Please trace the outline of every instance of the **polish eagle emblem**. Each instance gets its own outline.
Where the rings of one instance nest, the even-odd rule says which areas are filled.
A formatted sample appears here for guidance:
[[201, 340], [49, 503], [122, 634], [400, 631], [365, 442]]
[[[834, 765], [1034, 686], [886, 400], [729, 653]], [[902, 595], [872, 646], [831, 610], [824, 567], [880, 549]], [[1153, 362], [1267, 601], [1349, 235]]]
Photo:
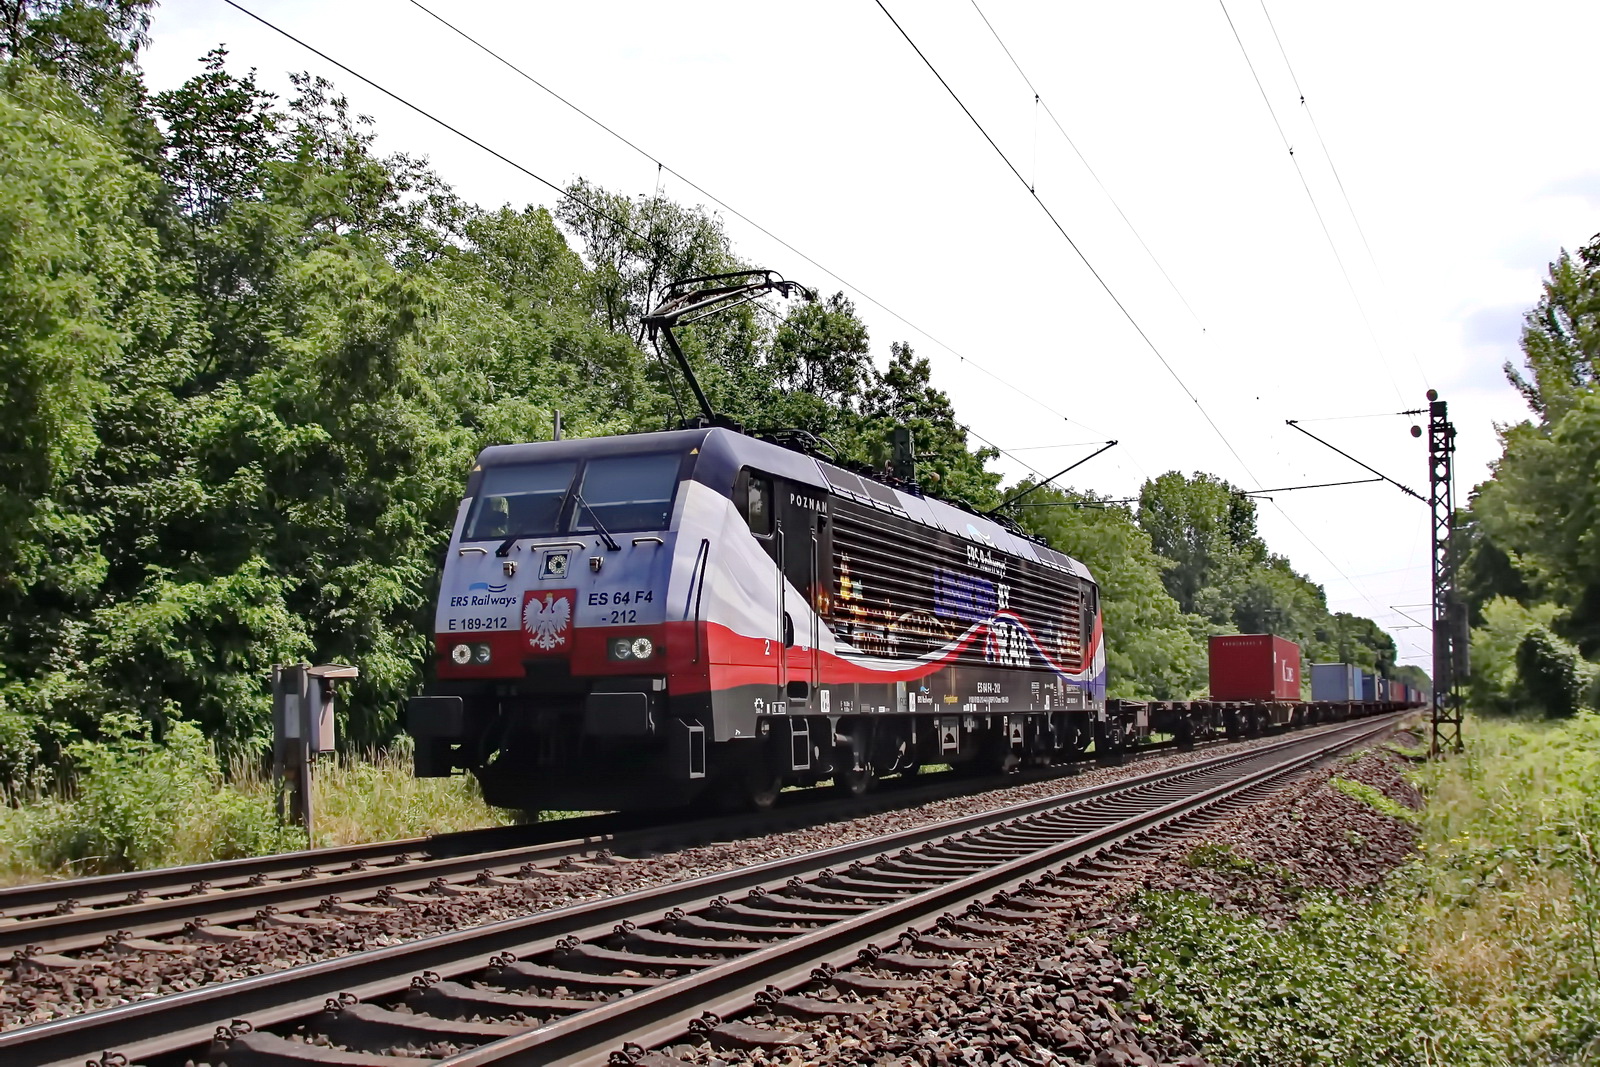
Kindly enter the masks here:
[[541, 593], [529, 593], [523, 607], [522, 626], [531, 647], [548, 651], [557, 649], [566, 644], [566, 632], [572, 618], [572, 603], [569, 597], [548, 591]]

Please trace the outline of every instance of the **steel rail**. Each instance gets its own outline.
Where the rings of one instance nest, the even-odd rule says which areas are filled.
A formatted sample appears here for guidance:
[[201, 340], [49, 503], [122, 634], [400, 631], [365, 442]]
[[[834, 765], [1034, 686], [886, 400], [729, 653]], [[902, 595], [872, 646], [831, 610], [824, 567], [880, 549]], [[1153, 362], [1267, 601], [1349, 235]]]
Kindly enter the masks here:
[[[782, 810], [682, 820], [680, 812], [643, 818], [627, 813], [612, 813], [523, 827], [500, 827], [435, 836], [15, 887], [0, 894], [0, 954], [26, 949], [59, 954], [99, 946], [109, 934], [148, 938], [174, 934], [200, 918], [213, 925], [247, 921], [265, 906], [288, 912], [313, 909], [332, 895], [347, 903], [371, 899], [386, 889], [409, 893], [428, 888], [438, 877], [450, 881], [485, 874], [502, 875], [528, 864], [556, 862], [595, 849], [661, 849], [673, 842], [698, 843], [741, 832], [769, 833], [1017, 784], [1028, 779], [1003, 779], [946, 779], [857, 798], [835, 798], [785, 806]], [[1059, 768], [1030, 777], [1042, 781], [1072, 773]], [[510, 848], [492, 846], [521, 838], [529, 842]]]
[[1144, 812], [1039, 853], [779, 945], [758, 972], [754, 955], [696, 975], [695, 995], [682, 997], [681, 983], [653, 988], [593, 1010], [561, 1020], [518, 1037], [502, 1039], [435, 1062], [434, 1067], [599, 1067], [633, 1060], [617, 1051], [624, 1045], [652, 1048], [693, 1040], [692, 1012], [702, 1019], [727, 1019], [756, 1010], [758, 993], [793, 995], [878, 950], [880, 941], [926, 935], [964, 907], [980, 918], [986, 917], [985, 897], [992, 907], [1009, 902], [1012, 895], [1036, 887], [1035, 879], [1052, 868], [1114, 856], [1119, 849], [1272, 790], [1283, 779], [1393, 728], [1392, 720], [1353, 737], [1152, 811]]
[[64, 900], [72, 899], [85, 908], [116, 904], [131, 894], [163, 895], [180, 893], [200, 882], [208, 882], [215, 890], [248, 883], [254, 877], [293, 879], [309, 866], [325, 872], [358, 864], [393, 863], [418, 857], [444, 857], [483, 852], [545, 840], [606, 837], [618, 831], [614, 816], [607, 814], [526, 826], [493, 827], [443, 834], [152, 869], [0, 887], [0, 916], [13, 921], [49, 913]]
[[[1113, 807], [1114, 823], [1127, 828], [1151, 815], [1132, 814], [1124, 799], [1169, 791], [1296, 748], [1311, 748], [1316, 759], [1325, 748], [1356, 743], [1367, 734], [1388, 728], [1395, 716], [1377, 725], [1342, 726], [1119, 781], [756, 865], [500, 922], [38, 1024], [0, 1034], [0, 1060], [14, 1055], [31, 1064], [78, 1064], [103, 1050], [117, 1050], [134, 1063], [202, 1045], [233, 1019], [246, 1019], [258, 1029], [309, 1017], [342, 998], [364, 1000], [402, 995], [422, 972], [448, 979], [483, 970], [490, 957], [505, 960], [545, 953], [589, 939], [606, 939], [624, 924], [677, 908], [701, 906], [734, 893], [776, 895], [791, 891], [792, 879], [837, 877], [829, 870], [927, 844], [947, 856], [1006, 860], [1008, 851], [1034, 853], [1047, 846], [1030, 827], [1010, 825], [1042, 814], [1058, 823], [1082, 822], [1086, 806], [1103, 798]], [[856, 884], [854, 889], [814, 889], [825, 897], [880, 897]], [[974, 834], [996, 828], [993, 841], [974, 843]], [[659, 989], [683, 985], [669, 980]]]
[[[191, 925], [223, 925], [250, 921], [269, 906], [284, 914], [312, 910], [334, 897], [347, 904], [371, 900], [387, 890], [411, 893], [428, 890], [439, 879], [456, 886], [482, 875], [503, 877], [527, 866], [554, 863], [602, 847], [618, 852], [657, 851], [755, 833], [769, 834], [1027, 783], [1065, 778], [1079, 772], [1076, 763], [1005, 776], [963, 777], [933, 776], [857, 798], [808, 798], [772, 811], [681, 820], [681, 814], [610, 813], [523, 827], [499, 827], [419, 838], [233, 860], [0, 889], [0, 956], [16, 952], [62, 954], [105, 945], [107, 937], [149, 939], [177, 934]], [[1147, 754], [1169, 751], [1170, 742], [1141, 748]]]

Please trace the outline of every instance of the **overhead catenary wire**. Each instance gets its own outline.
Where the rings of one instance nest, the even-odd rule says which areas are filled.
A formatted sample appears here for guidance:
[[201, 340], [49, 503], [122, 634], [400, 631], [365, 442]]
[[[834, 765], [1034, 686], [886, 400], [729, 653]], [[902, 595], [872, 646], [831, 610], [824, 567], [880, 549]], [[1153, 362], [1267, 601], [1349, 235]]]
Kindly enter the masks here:
[[[1018, 170], [966, 104], [881, 0], [873, 0], [878, 7], [973, 124], [1017, 180], [1028, 190], [1029, 194], [1154, 354], [1169, 374], [1191, 400], [1205, 420], [1252, 482], [1259, 487], [1261, 482], [1194, 394], [1092, 264], [1063, 226]], [[1274, 507], [1300, 536], [1354, 589], [1376, 610], [1378, 603], [1365, 593], [1315, 540], [1275, 501], [1271, 501]]]
[[1297, 424], [1297, 420], [1286, 420], [1286, 424], [1299, 432], [1336, 452], [1355, 463], [1376, 476], [1383, 481], [1388, 482], [1398, 488], [1404, 493], [1420, 501], [1426, 502], [1422, 496], [1408, 487], [1398, 482], [1341, 449], [1304, 429]]
[[1359, 479], [1333, 482], [1260, 489], [1251, 491], [1246, 495], [1253, 495], [1323, 488], [1375, 483], [1384, 480], [1381, 476], [1367, 479]]
[[[398, 94], [356, 71], [347, 65], [342, 63], [298, 37], [253, 12], [235, 0], [225, 0], [229, 5], [260, 24], [291, 41], [358, 80], [407, 108], [413, 111], [439, 126], [445, 129], [492, 156], [521, 173], [535, 180], [560, 195], [567, 196], [586, 210], [591, 212], [598, 217], [606, 219], [637, 238], [641, 240], [648, 240], [640, 234], [625, 222], [609, 214], [595, 205], [588, 202], [582, 198], [573, 196], [565, 189], [527, 167], [519, 163], [474, 137], [459, 128], [406, 99]], [[1029, 397], [1064, 419], [1069, 418], [1043, 404], [1029, 394], [1001, 378], [997, 375], [963, 356], [958, 352], [935, 337], [873, 298], [835, 273], [808, 256], [784, 242], [768, 231], [741, 214], [721, 201], [717, 201], [722, 206], [768, 236], [786, 247], [805, 260], [836, 279], [842, 284], [856, 292], [867, 300], [931, 340], [955, 354], [965, 363], [973, 365], [977, 369], [1012, 389]], [[1239, 454], [1223, 434], [1220, 429], [1205, 411], [1203, 406], [1166, 361], [1159, 351], [1139, 327], [1137, 322], [1120, 302], [1116, 300], [1115, 294], [1111, 291], [1109, 287], [1077, 249], [1074, 243], [1074, 250], [1078, 252], [1080, 258], [1084, 258], [1085, 265], [1090, 269], [1100, 283], [1130, 322], [1141, 335], [1175, 380], [1196, 405], [1207, 422], [1220, 439], [1239, 463], [1241, 467], [1250, 478], [1259, 485], [1259, 481], [1252, 472]], [[1350, 580], [1340, 567], [1312, 540], [1285, 512], [1285, 518], [1306, 541], [1348, 581]], [[710, 199], [717, 200], [703, 189], [668, 166], [666, 170], [685, 183], [705, 195]], [[1010, 455], [1008, 451], [1000, 449], [986, 438], [974, 431], [969, 427], [963, 427], [967, 432], [1003, 454]], [[1041, 200], [1038, 205], [1043, 209], [1065, 238], [1072, 244], [1072, 239], [1054, 218]], [[1015, 166], [1011, 166], [1010, 162], [990, 138], [989, 142], [1001, 156], [1013, 173], [1020, 179], [1021, 175], [1016, 172]], [[1022, 461], [1018, 457], [1012, 456], [1010, 457], [1036, 475], [1043, 476], [1037, 469]], [[893, 21], [893, 16], [888, 13], [887, 9], [883, 9], [885, 14]], [[1350, 581], [1351, 587], [1359, 589], [1353, 581]], [[939, 72], [930, 65], [933, 70], [937, 77]], [[1371, 597], [1365, 597], [1365, 593], [1361, 594], [1371, 603]], [[1093, 431], [1093, 427], [1085, 427]], [[960, 103], [959, 97], [956, 97], [958, 103]], [[985, 138], [989, 139], [986, 131]], [[950, 95], [955, 96], [952, 90]], [[918, 50], [919, 57], [922, 54]], [[978, 124], [981, 132], [981, 124]], [[880, 1], [879, 6], [883, 8]], [[895, 27], [899, 28], [897, 22]], [[914, 49], [916, 44], [912, 43]], [[975, 117], [973, 121], [977, 124]], [[908, 43], [911, 41], [908, 36]], [[963, 103], [963, 110], [966, 110]], [[971, 115], [970, 111], [966, 113]], [[1035, 199], [1038, 199], [1035, 193]]]
[[[1296, 91], [1300, 104], [1315, 135], [1347, 209], [1382, 288], [1387, 291], [1388, 285], [1351, 199], [1296, 74], [1285, 47], [1268, 10], [1265, 0], [1260, 0], [1260, 6]], [[1413, 347], [1410, 353], [1425, 386], [1429, 384], [1427, 375]]]
[[1045, 402], [1035, 394], [1007, 380], [881, 301], [702, 186], [574, 103], [499, 53], [417, 0], [409, 0], [414, 6], [494, 60], [587, 120], [721, 208], [833, 279], [888, 315], [956, 357], [964, 365], [969, 366], [1059, 418], [1095, 433], [1102, 432]]
[[1038, 194], [954, 89], [881, 0], [873, 0], [878, 7], [942, 86], [1034, 201], [1172, 378], [1193, 403], [1205, 421], [1252, 481], [1259, 481], [1233, 445], [1159, 348]]
[[568, 197], [598, 217], [606, 219], [636, 238], [646, 242], [645, 237], [621, 220], [577, 196], [573, 196], [567, 190], [448, 122], [339, 61], [300, 38], [247, 8], [235, 0], [223, 0], [230, 6], [412, 111], [453, 133], [528, 177], [546, 186], [558, 194]]
[[1319, 205], [1267, 92], [1224, 0], [1218, 0], [1221, 9], [1289, 157], [1356, 307], [1379, 360], [1398, 398], [1404, 403], [1404, 397], [1387, 356], [1377, 336], [1365, 306], [1355, 286]]
[[[1176, 296], [1203, 330], [1204, 324], [1184, 294], [1070, 135], [1051, 109], [993, 24], [976, 0], [970, 0], [974, 9], [1034, 97], [1035, 111], [1042, 110], [1077, 157]], [[1037, 170], [1037, 135], [1035, 131], [1035, 173]], [[1030, 182], [1030, 192], [1035, 188]]]

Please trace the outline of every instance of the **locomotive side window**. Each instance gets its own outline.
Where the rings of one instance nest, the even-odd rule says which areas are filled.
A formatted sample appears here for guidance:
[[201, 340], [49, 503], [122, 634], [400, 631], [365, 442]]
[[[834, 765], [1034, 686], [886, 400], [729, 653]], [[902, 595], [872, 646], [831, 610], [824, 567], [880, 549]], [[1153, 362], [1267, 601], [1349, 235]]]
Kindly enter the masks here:
[[771, 479], [749, 471], [743, 471], [739, 479], [740, 485], [736, 487], [736, 502], [750, 529], [755, 535], [765, 537], [774, 532], [773, 489]]
[[488, 468], [484, 471], [480, 489], [464, 534], [465, 540], [546, 536], [557, 533], [563, 501], [577, 466], [575, 459], [570, 461]]

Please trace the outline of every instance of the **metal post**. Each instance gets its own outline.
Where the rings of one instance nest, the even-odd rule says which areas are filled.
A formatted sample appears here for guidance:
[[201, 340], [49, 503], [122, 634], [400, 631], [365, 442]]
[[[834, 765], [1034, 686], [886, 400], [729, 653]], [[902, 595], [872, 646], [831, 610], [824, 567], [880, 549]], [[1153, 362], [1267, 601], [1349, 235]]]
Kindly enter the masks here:
[[1448, 419], [1446, 402], [1438, 399], [1435, 390], [1429, 390], [1429, 456], [1432, 564], [1433, 682], [1431, 753], [1435, 755], [1447, 750], [1459, 753], [1462, 749], [1463, 688], [1467, 666], [1467, 633], [1461, 624], [1462, 606], [1457, 603], [1455, 572], [1453, 466], [1455, 429]]
[[273, 671], [274, 775], [277, 818], [302, 827], [309, 833], [312, 822], [311, 771], [311, 749], [307, 726], [308, 683], [307, 668], [302, 665], [275, 665]]
[[274, 775], [277, 817], [306, 829], [309, 840], [314, 824], [313, 766], [316, 754], [335, 750], [336, 683], [357, 679], [358, 668], [335, 664], [314, 666], [299, 665], [274, 665], [273, 674]]
[[553, 410], [553, 432], [552, 441], [560, 441], [562, 438], [562, 412], [558, 409]]

